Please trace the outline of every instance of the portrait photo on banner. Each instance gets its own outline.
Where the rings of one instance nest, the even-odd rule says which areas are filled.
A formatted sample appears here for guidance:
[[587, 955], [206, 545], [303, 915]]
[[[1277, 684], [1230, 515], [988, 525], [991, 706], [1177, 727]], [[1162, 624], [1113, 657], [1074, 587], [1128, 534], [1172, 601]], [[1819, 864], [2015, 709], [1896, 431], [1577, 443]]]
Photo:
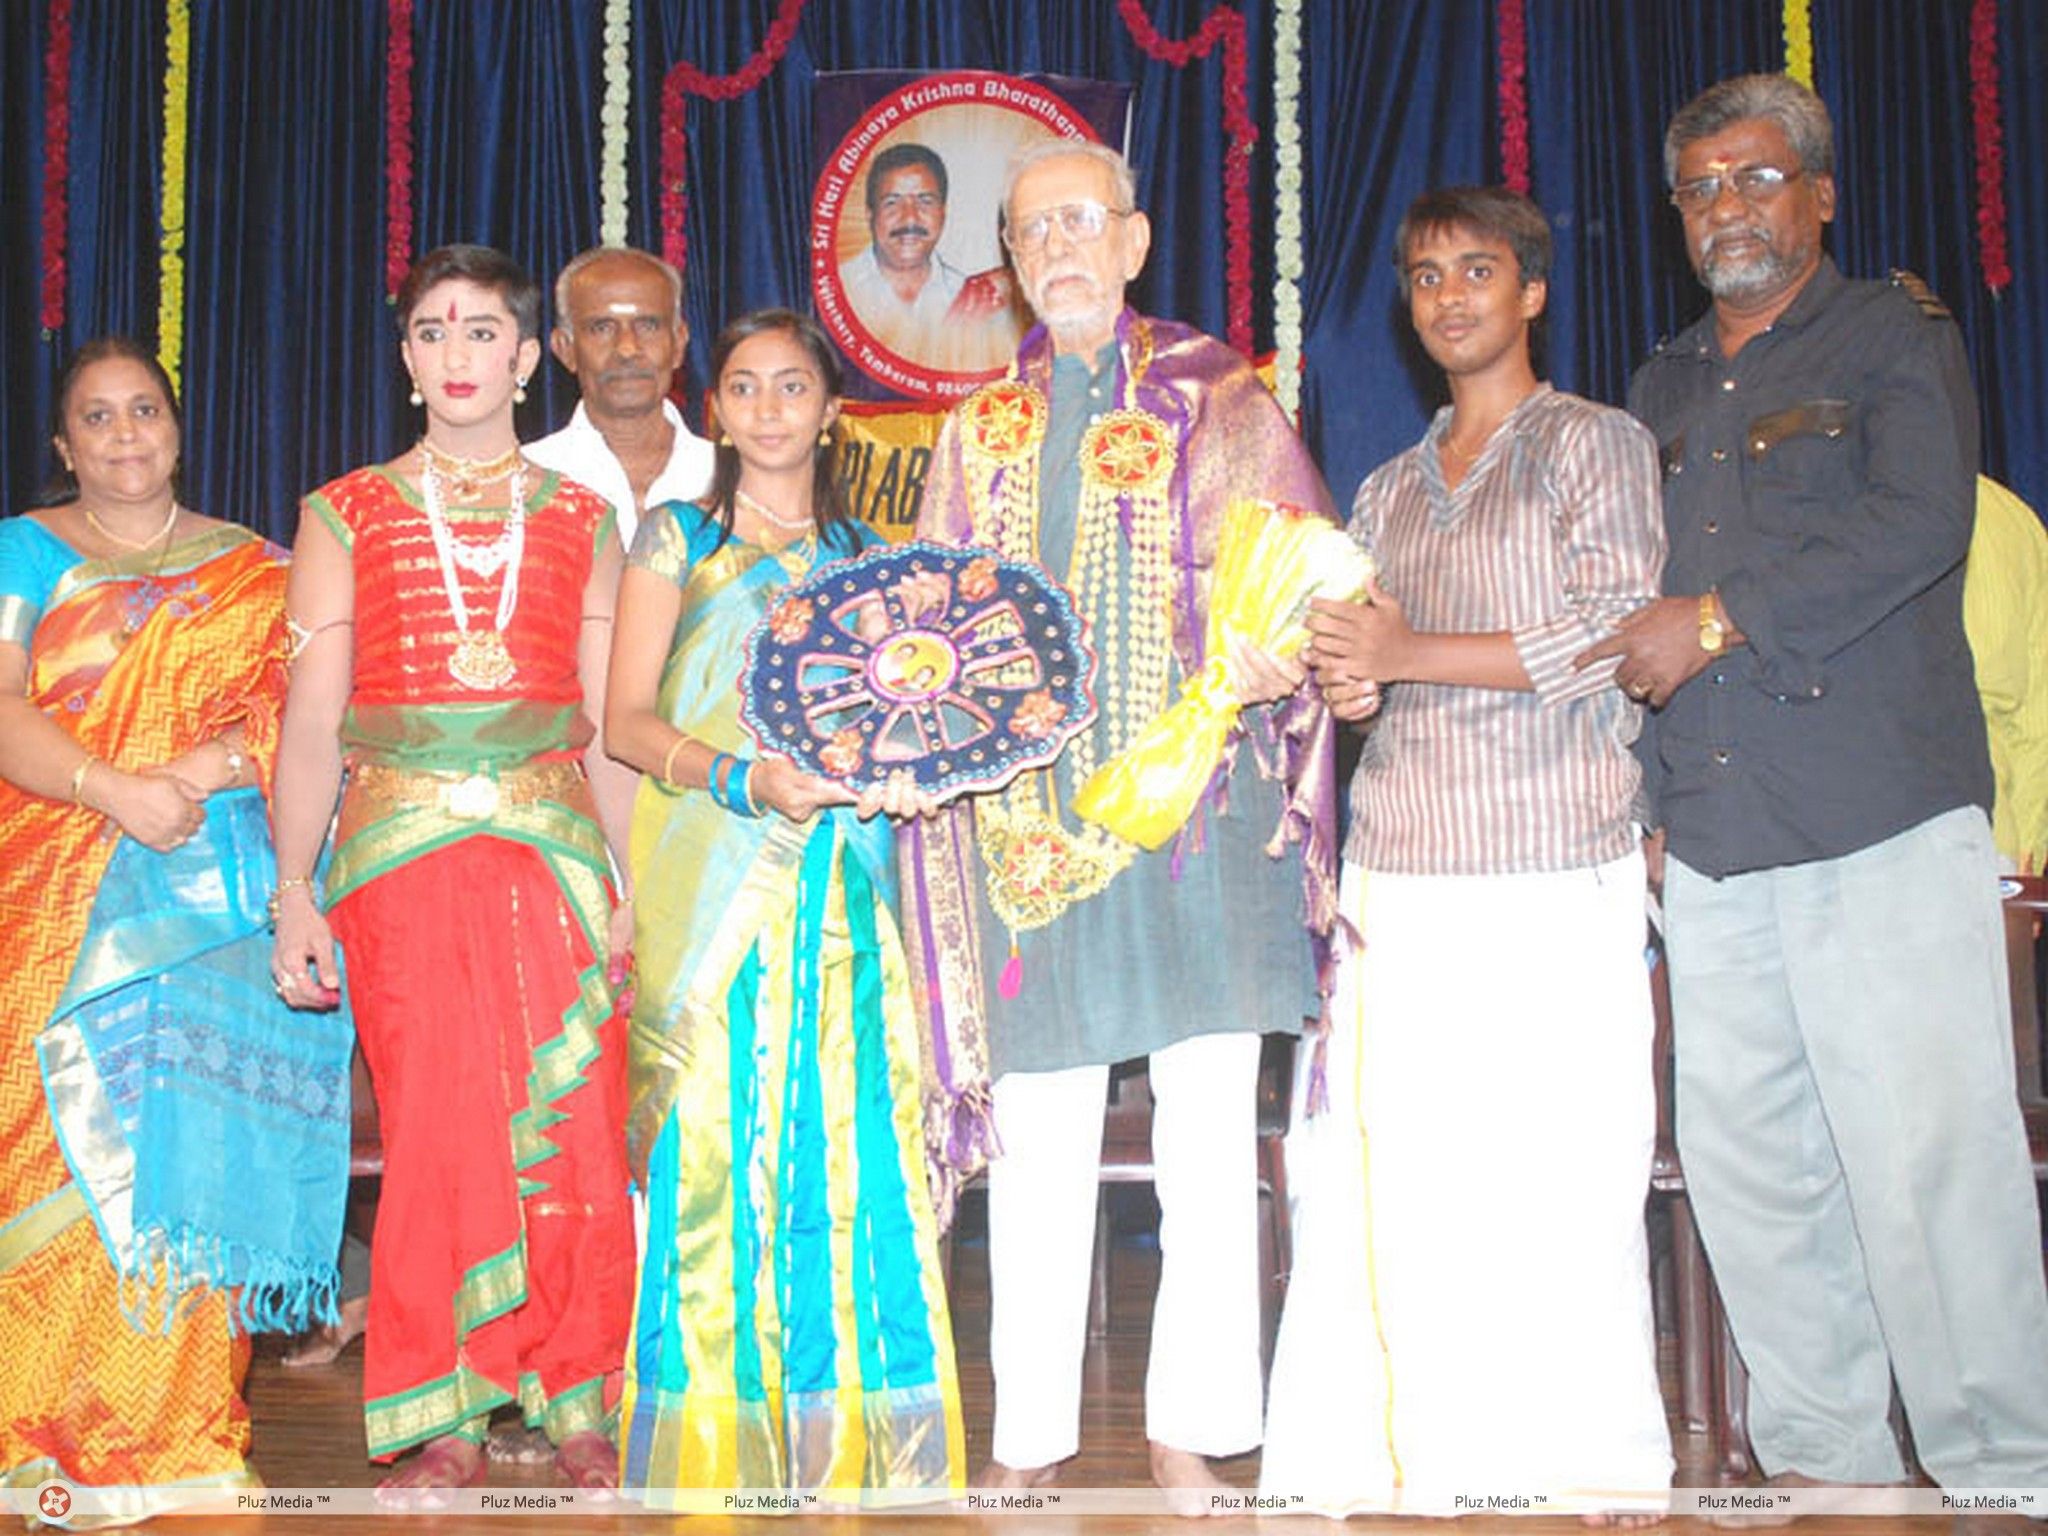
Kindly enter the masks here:
[[1000, 241], [1000, 201], [1005, 167], [1016, 153], [1045, 138], [1089, 139], [1126, 147], [1131, 96], [1128, 84], [971, 71], [921, 74], [865, 71], [821, 74], [814, 99], [818, 166], [811, 240], [812, 287], [819, 320], [844, 353], [869, 398], [949, 403], [1003, 372], [1028, 324]]

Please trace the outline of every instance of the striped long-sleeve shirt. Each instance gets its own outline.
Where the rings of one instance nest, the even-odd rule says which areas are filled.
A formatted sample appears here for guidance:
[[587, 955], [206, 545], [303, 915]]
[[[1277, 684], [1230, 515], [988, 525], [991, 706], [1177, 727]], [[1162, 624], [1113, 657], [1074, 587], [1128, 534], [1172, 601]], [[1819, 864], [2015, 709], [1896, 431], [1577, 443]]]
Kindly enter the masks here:
[[1505, 418], [1455, 491], [1444, 484], [1438, 451], [1451, 411], [1441, 410], [1421, 443], [1375, 470], [1357, 492], [1351, 529], [1378, 564], [1380, 580], [1418, 632], [1511, 634], [1534, 692], [1405, 682], [1389, 685], [1353, 780], [1346, 858], [1372, 869], [1424, 874], [1493, 874], [1586, 867], [1619, 857], [1631, 847], [1640, 769], [1629, 748], [1640, 726], [1640, 710], [1613, 685], [1613, 662], [1574, 673], [1570, 660], [1632, 610], [1658, 596], [1665, 545], [1654, 440], [1626, 413], [1542, 386]]

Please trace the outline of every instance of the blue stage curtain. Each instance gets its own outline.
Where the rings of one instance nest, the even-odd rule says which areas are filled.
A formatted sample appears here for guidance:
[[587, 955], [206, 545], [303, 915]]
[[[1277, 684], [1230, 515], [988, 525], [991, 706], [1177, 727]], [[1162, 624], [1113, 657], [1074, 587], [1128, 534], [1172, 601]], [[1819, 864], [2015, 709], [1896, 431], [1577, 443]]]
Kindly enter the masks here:
[[[119, 331], [154, 344], [164, 29], [161, 10], [120, 0], [74, 0], [70, 85], [68, 298], [63, 336], [44, 345], [39, 324], [44, 24], [42, 6], [7, 5], [8, 258], [5, 272], [7, 449], [4, 511], [25, 508], [56, 466], [47, 444], [56, 413], [52, 390], [56, 371], [69, 348], [96, 335]], [[25, 167], [15, 167], [16, 144], [35, 151]], [[24, 183], [29, 194], [18, 203], [10, 193]], [[30, 87], [16, 97], [16, 81]]]
[[[357, 463], [387, 456], [405, 441], [403, 374], [395, 359], [395, 333], [383, 292], [383, 5], [380, 0], [325, 0], [318, 6], [251, 4], [194, 6], [191, 72], [184, 373], [186, 403], [185, 494], [199, 509], [289, 541], [300, 496]], [[154, 232], [141, 250], [154, 261]]]
[[1423, 7], [1343, 1], [1303, 7], [1305, 191], [1303, 426], [1338, 504], [1345, 507], [1367, 471], [1414, 442], [1443, 396], [1398, 296], [1392, 249], [1397, 225], [1412, 198], [1436, 185], [1482, 181], [1498, 174], [1492, 110], [1494, 40], [1492, 0], [1449, 0]]
[[[399, 452], [416, 432], [383, 293], [384, 7], [380, 0], [195, 0], [186, 284], [187, 494], [201, 507], [289, 539], [302, 492], [349, 465]], [[1134, 301], [1220, 333], [1225, 323], [1221, 59], [1178, 70], [1143, 56], [1109, 0], [814, 0], [782, 69], [744, 99], [690, 104], [689, 391], [702, 392], [711, 338], [726, 318], [763, 303], [808, 304], [805, 252], [812, 187], [810, 82], [818, 69], [981, 68], [1128, 79], [1136, 85], [1132, 148], [1156, 243]], [[1842, 212], [1830, 244], [1853, 276], [1910, 266], [1937, 287], [1964, 325], [1985, 403], [1985, 466], [2048, 509], [2048, 173], [2035, 149], [2048, 141], [2048, 5], [2005, 0], [2001, 51], [2014, 283], [2001, 301], [1986, 293], [1976, 268], [1966, 0], [1815, 0], [1817, 81], [1840, 124]], [[1389, 246], [1403, 207], [1429, 184], [1498, 176], [1492, 0], [1319, 0], [1303, 9], [1307, 163], [1304, 430], [1339, 498], [1423, 428], [1435, 388], [1395, 298]], [[1712, 78], [1781, 63], [1778, 0], [1527, 0], [1533, 183], [1559, 232], [1547, 360], [1559, 385], [1614, 401], [1647, 348], [1704, 309], [1663, 196], [1659, 144], [1668, 113]], [[68, 349], [107, 329], [154, 339], [163, 33], [162, 0], [74, 0], [69, 316], [60, 338], [41, 338], [38, 322], [43, 3], [0, 5], [0, 187], [10, 223], [0, 258], [0, 356], [8, 382], [0, 440], [0, 496], [20, 509], [47, 475], [52, 375]], [[457, 238], [503, 244], [544, 280], [597, 235], [603, 0], [417, 0], [416, 250]], [[661, 80], [677, 58], [730, 72], [761, 45], [775, 0], [634, 0], [631, 240], [658, 244]], [[1240, 0], [1249, 25], [1251, 111], [1263, 130], [1253, 164], [1255, 304], [1261, 346], [1270, 344], [1270, 0]], [[533, 436], [566, 418], [574, 381], [544, 362], [520, 427]], [[1148, 0], [1147, 12], [1169, 37], [1193, 32], [1212, 0]]]
[[1623, 403], [1631, 373], [1655, 344], [1705, 307], [1706, 297], [1691, 273], [1677, 214], [1668, 204], [1662, 166], [1663, 131], [1673, 109], [1716, 79], [1777, 66], [1782, 56], [1782, 6], [1775, 0], [1681, 0], [1661, 5], [1582, 5], [1570, 0], [1532, 0], [1528, 13], [1532, 193], [1551, 219], [1556, 249], [1546, 337], [1549, 374], [1559, 387], [1610, 403]]

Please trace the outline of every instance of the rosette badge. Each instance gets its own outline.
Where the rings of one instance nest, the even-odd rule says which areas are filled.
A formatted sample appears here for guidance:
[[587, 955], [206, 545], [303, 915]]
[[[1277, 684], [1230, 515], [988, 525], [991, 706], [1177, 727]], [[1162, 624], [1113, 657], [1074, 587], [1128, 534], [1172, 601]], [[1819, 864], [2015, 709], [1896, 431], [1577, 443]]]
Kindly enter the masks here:
[[999, 787], [1020, 771], [1052, 762], [1069, 739], [1094, 720], [1094, 658], [1069, 595], [1036, 565], [1002, 560], [986, 551], [912, 543], [872, 550], [857, 559], [830, 566], [786, 590], [749, 636], [741, 682], [741, 719], [760, 745], [810, 771], [861, 790], [907, 768], [922, 789], [939, 797]]

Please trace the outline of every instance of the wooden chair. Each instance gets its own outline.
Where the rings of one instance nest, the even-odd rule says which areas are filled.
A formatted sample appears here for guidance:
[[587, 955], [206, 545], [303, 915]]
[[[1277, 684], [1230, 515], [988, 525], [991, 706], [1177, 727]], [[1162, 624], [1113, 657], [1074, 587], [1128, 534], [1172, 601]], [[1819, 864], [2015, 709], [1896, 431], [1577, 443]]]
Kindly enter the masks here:
[[[1296, 1041], [1291, 1035], [1262, 1036], [1257, 1089], [1256, 1126], [1263, 1359], [1270, 1360], [1292, 1259], [1284, 1144], [1290, 1121]], [[1143, 1060], [1113, 1068], [1105, 1123], [1090, 1312], [1090, 1337], [1102, 1337], [1109, 1331], [1114, 1243], [1106, 1186], [1153, 1183], [1155, 1177], [1151, 1149], [1151, 1092]]]
[[[1715, 1465], [1731, 1481], [1745, 1480], [1753, 1462], [1747, 1429], [1747, 1379], [1694, 1227], [1671, 1126], [1671, 1032], [1668, 981], [1659, 951], [1651, 974], [1656, 1020], [1655, 1066], [1658, 1092], [1657, 1142], [1651, 1188], [1671, 1204], [1675, 1304], [1679, 1337], [1681, 1412], [1689, 1427], [1706, 1431]], [[2043, 1077], [2044, 1023], [2038, 975], [2035, 924], [2048, 915], [2048, 877], [2009, 877], [2002, 885], [2018, 1097], [2037, 1183], [2048, 1181], [2048, 1084]], [[1894, 1399], [1893, 1428], [1911, 1456], [1902, 1409]]]
[[376, 1099], [359, 1044], [353, 1052], [351, 1068], [351, 1146], [349, 1171], [351, 1180], [380, 1178], [385, 1168]]
[[2009, 877], [2003, 884], [2008, 966], [2013, 1018], [2017, 1090], [2037, 1183], [2048, 1179], [2048, 1089], [2043, 1076], [2043, 1015], [2035, 924], [2048, 919], [2048, 876]]
[[1656, 1138], [1651, 1178], [1652, 1196], [1665, 1200], [1671, 1227], [1673, 1309], [1677, 1330], [1681, 1416], [1688, 1428], [1707, 1435], [1710, 1462], [1729, 1483], [1746, 1482], [1753, 1465], [1746, 1424], [1747, 1381], [1694, 1221], [1674, 1135], [1672, 1029], [1668, 975], [1661, 946], [1652, 944], [1650, 981], [1655, 1023], [1652, 1060], [1656, 1091]]
[[[1292, 1258], [1284, 1147], [1291, 1109], [1295, 1039], [1287, 1036], [1267, 1036], [1262, 1039], [1256, 1110], [1263, 1352], [1269, 1363]], [[1151, 1183], [1154, 1177], [1151, 1155], [1151, 1094], [1143, 1060], [1112, 1068], [1106, 1106], [1089, 1311], [1089, 1337], [1102, 1338], [1109, 1329], [1114, 1240], [1107, 1187]], [[955, 1236], [951, 1228], [941, 1238], [942, 1262], [949, 1291], [954, 1289]], [[985, 1175], [979, 1175], [962, 1190], [961, 1199], [985, 1188]]]

